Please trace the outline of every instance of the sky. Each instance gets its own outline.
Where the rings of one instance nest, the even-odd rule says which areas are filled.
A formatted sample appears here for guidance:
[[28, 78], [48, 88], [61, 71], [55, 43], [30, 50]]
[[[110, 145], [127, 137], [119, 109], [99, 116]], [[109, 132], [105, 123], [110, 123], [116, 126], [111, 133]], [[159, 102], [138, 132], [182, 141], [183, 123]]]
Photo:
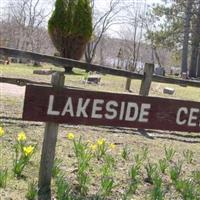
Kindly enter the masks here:
[[[99, 3], [97, 4], [102, 4], [103, 5], [104, 4], [105, 6], [106, 2], [109, 2], [109, 0], [96, 0], [95, 1]], [[147, 3], [151, 3], [149, 4], [155, 3], [159, 3], [162, 1], [160, 0], [147, 0]], [[0, 0], [1, 4], [3, 4], [10, 1], [11, 0]], [[54, 1], [55, 0], [42, 0], [45, 2], [50, 3]], [[132, 0], [122, 0], [120, 1], [124, 2], [127, 1], [125, 2], [129, 2]], [[136, 1], [141, 1], [139, 0], [138, 0]]]
[[[55, 0], [40, 0], [40, 6], [43, 8], [45, 8], [45, 12], [47, 12], [51, 13], [52, 10], [54, 6]], [[96, 8], [97, 6], [98, 10], [102, 11], [102, 12], [109, 8], [109, 2], [112, 0], [95, 0]], [[134, 1], [138, 3], [141, 3], [147, 1], [145, 2], [149, 5], [160, 3], [163, 1], [161, 0], [119, 0], [121, 1], [121, 5], [125, 5], [126, 3], [130, 3]], [[14, 2], [18, 1], [16, 0], [0, 0], [0, 16], [4, 16], [5, 8], [8, 3], [13, 1]], [[108, 34], [114, 37], [117, 37], [117, 32], [121, 29], [121, 25], [113, 25], [109, 31]], [[45, 21], [48, 21], [48, 17], [47, 20]], [[21, 0], [17, 0], [19, 1]]]
[[[109, 4], [110, 0], [95, 0], [98, 4], [100, 7], [104, 8]], [[146, 0], [147, 4], [155, 4], [163, 2], [160, 0]], [[127, 2], [125, 3], [129, 3], [133, 1], [134, 0], [121, 0], [122, 3]], [[137, 2], [141, 2], [139, 1], [144, 2], [144, 0], [143, 0], [136, 0]]]
[[[95, 0], [95, 2], [98, 8], [102, 9], [106, 9], [108, 7], [109, 3], [112, 0]], [[53, 7], [55, 0], [40, 0], [41, 4], [41, 5], [46, 7], [46, 9], [51, 9]], [[0, 0], [0, 8], [4, 8], [4, 7], [9, 4], [8, 3], [13, 1], [13, 2], [18, 0]], [[163, 1], [161, 0], [146, 0], [147, 3], [148, 4], [150, 5], [160, 3]], [[138, 3], [140, 2], [144, 2], [145, 0], [120, 0], [122, 4], [127, 3], [129, 3], [133, 1], [137, 1]]]
[[[125, 0], [121, 0], [121, 5], [129, 4], [133, 2], [134, 1], [138, 3], [139, 4], [141, 4], [145, 2], [146, 1], [146, 4], [152, 6], [154, 4], [159, 4], [163, 3], [162, 0]], [[108, 35], [112, 36], [113, 37], [118, 37], [116, 38], [120, 37], [119, 35], [121, 31], [122, 30], [124, 29], [124, 25], [120, 24], [116, 24], [118, 25], [113, 25], [108, 31]], [[103, 11], [109, 8], [109, 6], [110, 0], [95, 0], [96, 4], [97, 7], [102, 11]]]

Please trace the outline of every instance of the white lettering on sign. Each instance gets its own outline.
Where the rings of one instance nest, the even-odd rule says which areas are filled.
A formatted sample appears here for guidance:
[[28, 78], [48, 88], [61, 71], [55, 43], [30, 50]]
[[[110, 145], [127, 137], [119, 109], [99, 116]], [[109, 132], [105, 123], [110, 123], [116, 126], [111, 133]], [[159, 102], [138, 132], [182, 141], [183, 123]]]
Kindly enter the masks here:
[[148, 122], [149, 120], [148, 115], [149, 117], [149, 111], [151, 107], [151, 105], [149, 104], [142, 104], [141, 107], [139, 118], [139, 122]]
[[185, 107], [181, 107], [181, 109], [180, 107], [177, 113], [176, 119], [176, 123], [179, 125], [186, 125], [192, 127], [200, 126], [200, 109], [196, 108], [191, 108], [189, 109]]
[[125, 106], [125, 102], [121, 102], [121, 106], [120, 113], [119, 120], [123, 120], [124, 112]]
[[197, 126], [198, 114], [200, 111], [200, 110], [195, 108], [191, 108], [190, 111], [189, 119], [188, 122], [188, 126], [192, 126], [193, 127]]
[[[73, 97], [67, 97], [65, 104], [62, 110], [58, 111], [53, 109], [54, 107], [55, 100], [53, 95], [49, 95], [49, 102], [47, 111], [47, 115], [58, 116], [82, 117], [86, 118], [101, 119], [106, 118], [104, 119], [112, 120], [116, 119], [119, 120], [123, 120], [131, 122], [132, 121], [137, 121], [142, 123], [146, 123], [149, 122], [149, 116], [151, 105], [152, 104], [141, 103], [143, 104], [138, 104], [134, 102], [122, 102], [120, 103], [116, 101], [112, 100], [106, 102], [102, 99], [96, 99], [92, 100], [88, 98], [87, 99], [79, 98], [76, 103], [74, 103], [74, 99], [71, 98]], [[190, 123], [196, 118], [192, 117]]]
[[[138, 105], [136, 103], [132, 103], [128, 102], [128, 104], [126, 112], [125, 120], [128, 121], [135, 121], [137, 119], [138, 113]], [[134, 113], [133, 111], [134, 109]]]
[[65, 113], [70, 113], [71, 117], [75, 116], [74, 115], [73, 106], [71, 97], [69, 97], [66, 103], [61, 115], [63, 116], [67, 114]]
[[76, 111], [76, 116], [79, 117], [82, 115], [84, 118], [88, 118], [88, 116], [86, 112], [86, 109], [90, 102], [90, 99], [86, 99], [84, 103], [83, 98], [80, 98], [78, 102], [77, 113]]
[[[54, 104], [55, 99], [54, 95], [49, 95], [49, 102], [47, 111], [47, 115], [58, 116], [82, 117], [87, 118], [100, 119], [104, 118], [110, 120], [123, 120], [131, 122], [136, 121], [143, 123], [149, 123], [149, 117], [151, 106], [151, 104], [144, 103], [140, 104], [133, 102], [122, 102], [120, 103], [116, 101], [112, 100], [106, 102], [102, 99], [96, 99], [92, 100], [88, 98], [87, 99], [79, 98], [77, 104], [74, 104], [72, 97], [68, 97], [64, 106], [63, 110], [56, 110]], [[200, 126], [200, 108], [194, 108], [180, 107], [177, 112], [176, 117], [176, 124], [182, 126], [187, 125], [185, 126], [193, 127]], [[88, 108], [91, 108], [90, 112], [89, 112]]]
[[48, 108], [47, 113], [47, 115], [52, 115], [59, 116], [60, 114], [60, 112], [58, 111], [53, 110], [54, 99], [54, 95], [50, 95], [49, 100]]
[[104, 102], [104, 100], [100, 99], [95, 99], [93, 102], [92, 113], [91, 118], [101, 119], [102, 118], [102, 114], [99, 114], [96, 112], [101, 111], [102, 111], [102, 105]]
[[188, 112], [187, 108], [183, 107], [181, 107], [178, 111], [177, 113], [176, 122], [178, 125], [182, 125], [186, 124], [187, 120], [185, 118], [183, 121], [182, 116], [183, 115], [187, 115], [188, 113]]
[[106, 113], [105, 116], [106, 119], [110, 119], [111, 120], [117, 117], [117, 110], [114, 108], [118, 107], [118, 103], [115, 101], [109, 101], [106, 105], [106, 110], [110, 113]]

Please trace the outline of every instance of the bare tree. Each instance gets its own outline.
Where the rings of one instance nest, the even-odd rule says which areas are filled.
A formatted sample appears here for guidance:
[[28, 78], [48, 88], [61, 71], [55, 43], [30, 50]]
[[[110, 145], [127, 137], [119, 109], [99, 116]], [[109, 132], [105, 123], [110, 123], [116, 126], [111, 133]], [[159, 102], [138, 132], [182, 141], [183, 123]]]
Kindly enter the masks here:
[[[145, 1], [138, 3], [138, 1], [133, 0], [126, 10], [126, 20], [127, 28], [122, 27], [123, 29], [120, 34], [123, 39], [123, 47], [124, 55], [126, 55], [126, 59], [125, 57], [126, 62], [127, 70], [131, 71], [135, 71], [140, 54], [140, 48], [141, 44], [144, 34], [144, 25], [146, 9], [146, 1]], [[130, 89], [131, 81], [132, 80], [128, 78], [126, 81], [126, 86], [125, 88], [128, 92]]]
[[145, 26], [144, 24], [146, 34], [145, 34], [147, 41], [145, 42], [150, 43], [151, 49], [151, 61], [152, 63], [156, 63], [160, 66], [158, 67], [162, 67], [162, 65], [161, 60], [159, 55], [158, 50], [160, 47], [163, 48], [162, 46], [157, 40], [158, 35], [154, 31], [157, 29], [156, 24], [157, 19], [155, 17], [151, 12], [151, 10], [149, 10], [149, 12], [147, 16], [146, 15]]
[[35, 51], [40, 52], [41, 48], [41, 44], [45, 42], [44, 33], [44, 28], [46, 25], [47, 17], [48, 17], [50, 13], [49, 9], [46, 9], [47, 5], [45, 4], [41, 4], [44, 2], [40, 0], [10, 0], [7, 6], [8, 8], [8, 13], [7, 17], [3, 19], [3, 23], [2, 24], [4, 27], [4, 36], [6, 33], [8, 40], [7, 45], [11, 47], [24, 50]]
[[93, 13], [93, 37], [91, 41], [87, 44], [85, 52], [85, 59], [87, 63], [91, 63], [93, 60], [94, 59], [97, 47], [99, 44], [102, 38], [111, 26], [112, 26], [119, 23], [117, 16], [120, 12], [122, 8], [119, 5], [120, 0], [112, 0], [110, 1], [108, 9], [102, 12], [101, 10], [100, 12], [96, 6], [95, 0], [92, 0], [91, 5], [92, 3]]
[[200, 47], [198, 53], [198, 58], [197, 71], [197, 76], [199, 79], [200, 75]]

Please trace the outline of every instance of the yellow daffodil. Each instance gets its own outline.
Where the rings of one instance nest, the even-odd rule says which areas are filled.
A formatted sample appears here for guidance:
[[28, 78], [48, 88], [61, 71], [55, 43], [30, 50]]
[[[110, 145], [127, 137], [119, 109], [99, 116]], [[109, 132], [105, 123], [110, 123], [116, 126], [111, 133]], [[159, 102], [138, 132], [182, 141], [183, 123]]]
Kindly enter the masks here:
[[98, 140], [97, 139], [97, 144], [100, 146], [104, 144], [106, 140], [103, 138]]
[[0, 128], [0, 137], [2, 137], [5, 133], [4, 129], [1, 127]]
[[89, 146], [92, 151], [95, 151], [97, 149], [97, 145], [96, 144], [92, 144]]
[[28, 156], [32, 154], [34, 149], [34, 147], [30, 145], [31, 146], [23, 147], [23, 151], [26, 156]]
[[109, 145], [110, 149], [112, 149], [112, 150], [116, 148], [116, 145], [112, 143]]
[[26, 140], [26, 136], [24, 132], [20, 132], [18, 135], [18, 136], [17, 140], [20, 141], [25, 141]]
[[72, 133], [68, 133], [67, 135], [67, 139], [72, 140], [75, 138], [74, 134]]

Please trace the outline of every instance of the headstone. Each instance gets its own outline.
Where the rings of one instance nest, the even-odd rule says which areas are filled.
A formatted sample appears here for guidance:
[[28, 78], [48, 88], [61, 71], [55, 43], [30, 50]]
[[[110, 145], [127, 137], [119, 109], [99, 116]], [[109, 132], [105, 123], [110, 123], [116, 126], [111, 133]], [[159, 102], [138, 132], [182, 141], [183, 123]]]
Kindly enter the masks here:
[[158, 67], [156, 68], [155, 69], [155, 74], [161, 76], [165, 76], [165, 71], [164, 67]]
[[33, 74], [44, 75], [50, 75], [54, 73], [54, 71], [49, 69], [43, 69], [41, 70], [35, 70], [34, 69]]
[[100, 80], [101, 80], [101, 76], [97, 75], [89, 75], [87, 78], [87, 83], [92, 83], [99, 84]]
[[23, 64], [27, 64], [30, 63], [30, 60], [26, 58], [20, 58], [19, 61], [19, 63]]
[[166, 94], [174, 95], [173, 94], [175, 93], [175, 89], [166, 87], [166, 88], [163, 89], [163, 93]]
[[182, 75], [182, 79], [187, 79], [187, 73], [183, 72]]
[[18, 63], [18, 59], [16, 58], [12, 58], [10, 59], [11, 63]]

